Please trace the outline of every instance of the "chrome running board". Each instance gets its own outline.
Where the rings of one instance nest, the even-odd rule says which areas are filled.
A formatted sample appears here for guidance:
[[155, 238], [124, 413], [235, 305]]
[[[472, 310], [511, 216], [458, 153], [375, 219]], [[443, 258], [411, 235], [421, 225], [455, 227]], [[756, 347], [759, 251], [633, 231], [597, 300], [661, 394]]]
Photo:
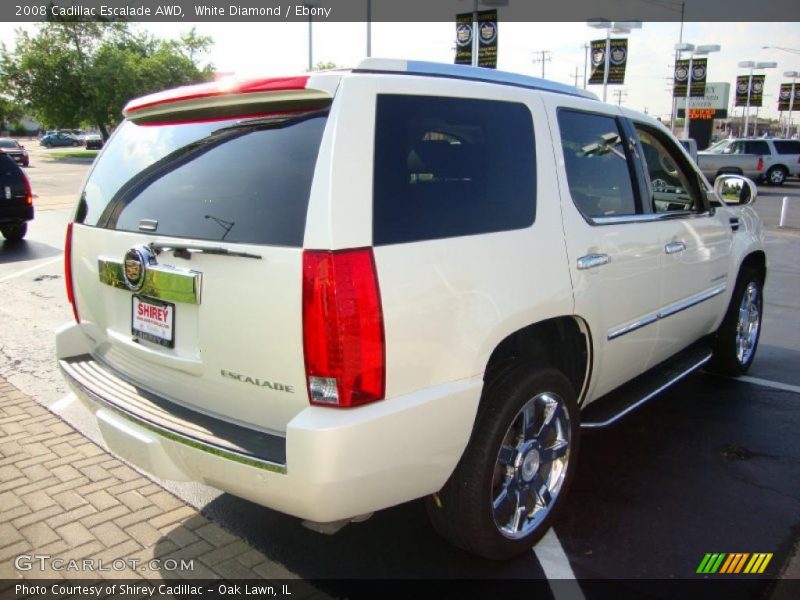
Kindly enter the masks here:
[[582, 429], [600, 429], [611, 425], [649, 401], [665, 390], [703, 366], [711, 359], [712, 353], [707, 343], [700, 342], [691, 346], [677, 355], [659, 364], [642, 375], [591, 403], [582, 411], [581, 424]]

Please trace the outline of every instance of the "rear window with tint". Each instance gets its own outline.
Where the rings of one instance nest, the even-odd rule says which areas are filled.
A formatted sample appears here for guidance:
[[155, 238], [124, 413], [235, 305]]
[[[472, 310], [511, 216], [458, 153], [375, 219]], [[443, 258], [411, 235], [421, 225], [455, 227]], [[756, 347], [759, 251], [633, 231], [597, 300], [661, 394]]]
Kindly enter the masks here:
[[800, 141], [775, 141], [773, 142], [777, 152], [780, 154], [800, 154]]
[[157, 221], [156, 234], [205, 240], [302, 247], [310, 189], [327, 112], [292, 118], [280, 117], [155, 126], [124, 122], [98, 161], [87, 182], [77, 212], [76, 221], [98, 227], [133, 232], [140, 231], [141, 221]]
[[379, 95], [377, 101], [373, 198], [373, 244], [381, 245], [495, 232], [528, 227], [533, 223], [535, 214], [536, 166], [532, 117], [528, 107], [519, 103], [472, 99], [405, 95]]

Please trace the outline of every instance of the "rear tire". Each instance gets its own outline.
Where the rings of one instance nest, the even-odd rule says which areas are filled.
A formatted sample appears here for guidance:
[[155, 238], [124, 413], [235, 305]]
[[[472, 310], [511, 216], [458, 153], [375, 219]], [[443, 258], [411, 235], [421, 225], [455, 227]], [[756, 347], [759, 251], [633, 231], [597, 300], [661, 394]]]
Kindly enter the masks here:
[[760, 335], [763, 310], [763, 281], [760, 273], [753, 268], [743, 267], [738, 277], [728, 310], [716, 335], [710, 369], [718, 373], [731, 376], [743, 375], [750, 367], [754, 359]]
[[19, 223], [18, 224], [8, 225], [1, 228], [0, 231], [5, 239], [10, 242], [19, 242], [24, 238], [27, 232], [27, 222]]
[[547, 532], [568, 489], [574, 473], [579, 441], [579, 416], [575, 392], [569, 380], [557, 369], [516, 363], [501, 372], [486, 386], [480, 412], [469, 443], [453, 474], [439, 493], [426, 499], [428, 514], [435, 530], [455, 546], [488, 559], [503, 560], [527, 552]]

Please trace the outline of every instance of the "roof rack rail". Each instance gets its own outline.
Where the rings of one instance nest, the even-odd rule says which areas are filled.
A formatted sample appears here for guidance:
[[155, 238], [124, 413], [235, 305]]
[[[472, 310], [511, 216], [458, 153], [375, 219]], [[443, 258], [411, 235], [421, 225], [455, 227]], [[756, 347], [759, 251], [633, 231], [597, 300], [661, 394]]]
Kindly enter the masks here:
[[451, 78], [500, 84], [546, 91], [597, 100], [599, 99], [594, 93], [571, 86], [539, 78], [508, 72], [476, 67], [421, 61], [393, 59], [366, 58], [353, 71], [354, 73], [365, 72], [393, 73]]

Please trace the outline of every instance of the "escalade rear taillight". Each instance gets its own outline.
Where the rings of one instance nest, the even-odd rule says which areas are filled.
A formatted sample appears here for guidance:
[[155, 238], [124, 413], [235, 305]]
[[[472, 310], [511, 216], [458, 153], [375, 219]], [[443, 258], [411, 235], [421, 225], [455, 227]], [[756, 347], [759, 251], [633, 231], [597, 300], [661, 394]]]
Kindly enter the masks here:
[[325, 406], [348, 407], [361, 405], [383, 399], [385, 391], [385, 343], [381, 301], [373, 252], [370, 247], [349, 250], [335, 251], [305, 250], [303, 254], [303, 287], [302, 296], [304, 353], [308, 391], [311, 404]]
[[764, 162], [763, 157], [759, 157], [757, 165], [757, 171], [760, 172], [762, 171], [764, 166]]
[[32, 201], [33, 197], [32, 190], [29, 179], [27, 177], [24, 173], [22, 173], [25, 192], [25, 201], [27, 205], [32, 205]]
[[65, 275], [65, 279], [67, 296], [72, 308], [74, 316], [76, 322], [80, 322], [79, 316], [75, 300], [72, 273], [72, 245], [73, 223], [71, 222], [67, 225], [64, 255]]

